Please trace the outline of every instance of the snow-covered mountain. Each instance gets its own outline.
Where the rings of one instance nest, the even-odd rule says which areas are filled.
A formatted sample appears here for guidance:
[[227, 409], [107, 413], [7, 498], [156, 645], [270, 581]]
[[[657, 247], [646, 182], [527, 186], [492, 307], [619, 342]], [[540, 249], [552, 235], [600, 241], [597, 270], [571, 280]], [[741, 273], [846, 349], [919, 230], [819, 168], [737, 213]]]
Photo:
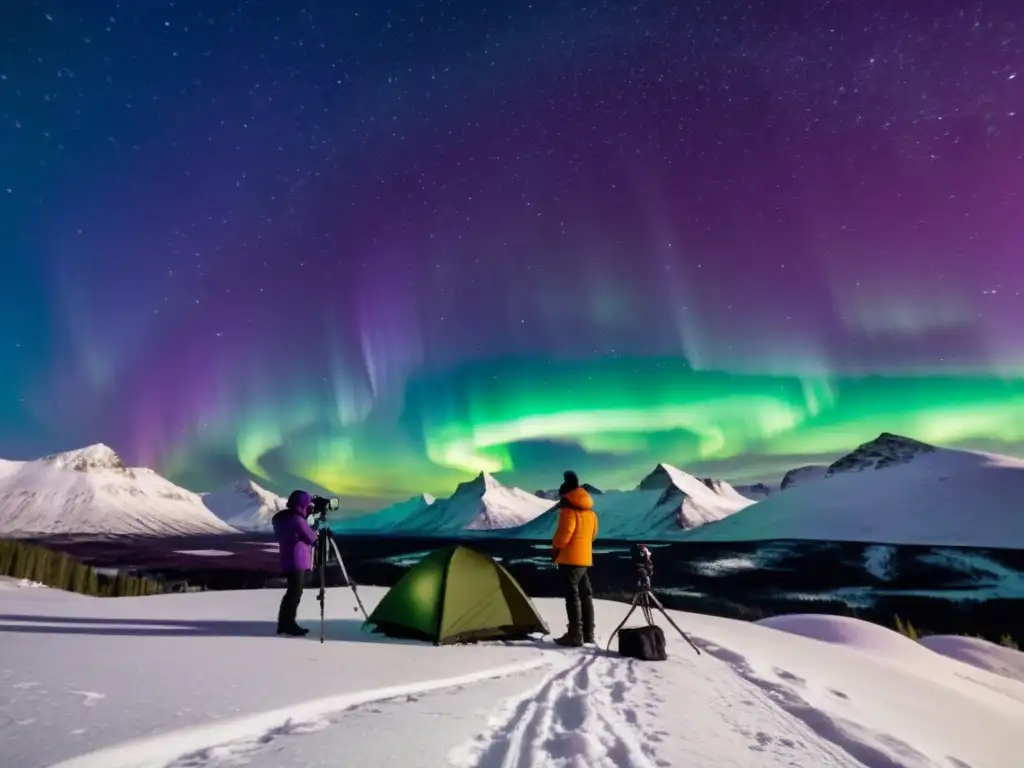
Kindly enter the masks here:
[[752, 484], [739, 484], [734, 486], [735, 490], [746, 498], [756, 501], [766, 498], [773, 493], [778, 492], [779, 488], [763, 483], [754, 483]]
[[[550, 489], [548, 490], [539, 490], [534, 492], [534, 495], [547, 500], [553, 501], [557, 501], [559, 497], [558, 489]], [[587, 483], [583, 483], [580, 485], [592, 495], [601, 494], [601, 490]]]
[[802, 484], [823, 478], [830, 468], [826, 465], [808, 465], [796, 468], [787, 472], [782, 479], [780, 486], [780, 490], [786, 490], [798, 484]]
[[939, 451], [937, 447], [910, 438], [882, 432], [877, 438], [861, 445], [852, 452], [833, 462], [826, 471], [825, 477], [831, 477], [837, 474], [847, 472], [861, 472], [866, 470], [881, 469], [891, 466], [910, 463], [918, 456]]
[[166, 536], [238, 532], [208, 509], [199, 495], [177, 486], [148, 468], [129, 468], [109, 446], [98, 444], [30, 461], [0, 461], [0, 536], [89, 535], [143, 535]]
[[[654, 541], [678, 538], [690, 529], [721, 519], [752, 505], [754, 501], [741, 495], [725, 481], [710, 479], [703, 480], [667, 464], [660, 464], [632, 491], [606, 491], [595, 499], [595, 508], [599, 516], [599, 537], [609, 539]], [[551, 509], [530, 523], [509, 531], [508, 535], [516, 538], [545, 539], [552, 536], [557, 525], [558, 509]]]
[[348, 533], [394, 535], [400, 532], [404, 533], [403, 524], [412, 516], [417, 515], [435, 503], [436, 499], [428, 494], [421, 494], [372, 513], [348, 516], [333, 516], [329, 518], [331, 529], [338, 534]]
[[1024, 516], [1019, 512], [1020, 499], [1024, 498], [1024, 461], [990, 453], [940, 448], [900, 436], [884, 433], [831, 464], [819, 480], [796, 483], [736, 515], [691, 532], [685, 539], [704, 541], [737, 541], [779, 539], [805, 539], [866, 542], [892, 544], [1024, 548]]
[[698, 478], [706, 487], [714, 492], [719, 496], [737, 501], [750, 501], [750, 498], [740, 493], [739, 490], [725, 480], [703, 477], [705, 478]]
[[285, 508], [287, 500], [263, 488], [251, 480], [243, 480], [213, 492], [202, 494], [202, 499], [206, 507], [227, 524], [240, 530], [263, 531], [271, 529], [271, 519], [276, 512]]
[[487, 531], [511, 528], [528, 523], [551, 508], [551, 502], [519, 488], [505, 486], [488, 473], [482, 473], [471, 481], [460, 484], [453, 495], [445, 499], [437, 500], [425, 508], [412, 513], [396, 526], [396, 532], [409, 535], [451, 535], [466, 531]]

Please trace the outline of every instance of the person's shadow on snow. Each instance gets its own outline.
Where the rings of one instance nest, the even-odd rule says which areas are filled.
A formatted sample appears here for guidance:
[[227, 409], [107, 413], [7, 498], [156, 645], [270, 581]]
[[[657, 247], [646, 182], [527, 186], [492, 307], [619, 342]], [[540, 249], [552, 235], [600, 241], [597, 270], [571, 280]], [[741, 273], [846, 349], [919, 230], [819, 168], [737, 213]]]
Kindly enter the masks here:
[[[276, 621], [196, 619], [173, 619], [48, 616], [31, 614], [0, 614], [0, 633], [116, 636], [139, 637], [256, 637], [319, 642], [319, 621], [308, 623], [309, 633], [305, 638], [276, 638]], [[334, 642], [389, 643], [424, 645], [424, 641], [400, 639], [370, 632], [359, 619], [325, 619], [324, 624], [324, 640]]]

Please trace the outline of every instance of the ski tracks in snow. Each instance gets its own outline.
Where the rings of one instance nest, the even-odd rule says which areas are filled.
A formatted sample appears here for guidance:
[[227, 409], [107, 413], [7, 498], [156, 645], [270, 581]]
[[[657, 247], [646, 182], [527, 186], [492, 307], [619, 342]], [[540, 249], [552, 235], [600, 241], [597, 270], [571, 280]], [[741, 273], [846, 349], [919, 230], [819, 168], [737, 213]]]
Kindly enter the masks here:
[[670, 656], [667, 662], [651, 663], [639, 662], [609, 654], [583, 651], [572, 653], [535, 690], [504, 704], [487, 731], [449, 753], [449, 762], [459, 768], [665, 768], [676, 766], [712, 766], [718, 768], [862, 768], [859, 763], [779, 707], [760, 690], [713, 657]]
[[545, 768], [550, 765], [580, 768], [652, 768], [669, 765], [653, 757], [653, 748], [645, 736], [657, 736], [638, 729], [639, 713], [626, 695], [636, 681], [633, 667], [623, 660], [581, 650], [579, 656], [569, 655], [570, 663], [562, 665], [537, 688], [510, 705], [489, 731], [477, 737], [469, 744], [454, 750], [448, 757], [461, 768]]

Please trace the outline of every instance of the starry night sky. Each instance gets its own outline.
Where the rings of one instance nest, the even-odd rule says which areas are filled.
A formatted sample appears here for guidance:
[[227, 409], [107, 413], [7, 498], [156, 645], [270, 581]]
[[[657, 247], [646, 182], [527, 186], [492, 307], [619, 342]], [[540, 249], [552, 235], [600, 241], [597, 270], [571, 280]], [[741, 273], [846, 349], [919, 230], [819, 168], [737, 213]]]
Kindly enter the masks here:
[[528, 488], [553, 487], [570, 465], [598, 486], [631, 485], [658, 460], [743, 481], [837, 454], [887, 429], [934, 442], [1024, 453], [1024, 4], [938, 0], [838, 2], [512, 2], [55, 1], [22, 1], [5, 10], [0, 59], [0, 455], [19, 459], [99, 441], [199, 491], [249, 474], [276, 491], [311, 483], [343, 495], [351, 506], [428, 491], [442, 494], [483, 468]]

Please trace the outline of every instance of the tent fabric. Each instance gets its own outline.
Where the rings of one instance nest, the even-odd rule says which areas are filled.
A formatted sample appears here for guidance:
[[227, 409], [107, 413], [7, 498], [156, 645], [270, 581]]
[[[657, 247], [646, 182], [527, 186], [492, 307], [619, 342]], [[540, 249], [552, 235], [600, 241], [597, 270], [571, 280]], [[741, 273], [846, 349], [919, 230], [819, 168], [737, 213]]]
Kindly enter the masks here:
[[549, 634], [549, 629], [526, 594], [507, 570], [490, 556], [463, 545], [453, 545], [436, 550], [409, 569], [385, 595], [366, 621], [377, 631], [389, 636], [426, 640], [438, 645], [486, 640], [524, 638], [532, 633]]

